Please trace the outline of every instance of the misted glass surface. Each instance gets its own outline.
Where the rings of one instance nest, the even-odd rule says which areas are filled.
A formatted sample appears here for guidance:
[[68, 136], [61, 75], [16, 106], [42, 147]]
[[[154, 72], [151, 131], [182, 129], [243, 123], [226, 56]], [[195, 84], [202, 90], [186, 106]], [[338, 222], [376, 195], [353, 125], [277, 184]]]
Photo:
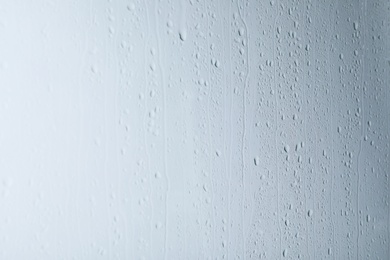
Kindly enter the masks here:
[[0, 260], [48, 259], [301, 259], [390, 259], [390, 208], [389, 204], [390, 140], [390, 2], [386, 0], [340, 0], [336, 1], [296, 0], [84, 0], [1, 0], [0, 5]]

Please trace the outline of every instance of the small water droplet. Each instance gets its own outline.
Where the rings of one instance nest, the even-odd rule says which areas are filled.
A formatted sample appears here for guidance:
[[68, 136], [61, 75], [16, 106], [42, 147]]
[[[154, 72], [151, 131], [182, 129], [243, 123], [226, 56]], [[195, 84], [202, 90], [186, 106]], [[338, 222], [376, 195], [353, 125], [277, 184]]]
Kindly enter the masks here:
[[184, 42], [187, 38], [187, 30], [184, 29], [179, 32], [179, 36], [182, 42], [183, 41]]
[[254, 159], [254, 163], [257, 167], [260, 163], [260, 159], [257, 155]]
[[354, 30], [358, 30], [359, 26], [358, 22], [354, 22], [353, 24]]

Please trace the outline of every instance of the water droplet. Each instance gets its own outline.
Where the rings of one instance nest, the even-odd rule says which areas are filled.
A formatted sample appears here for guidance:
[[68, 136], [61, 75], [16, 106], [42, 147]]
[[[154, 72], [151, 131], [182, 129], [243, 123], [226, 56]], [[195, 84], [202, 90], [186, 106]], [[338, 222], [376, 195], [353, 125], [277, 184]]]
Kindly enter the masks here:
[[135, 9], [135, 4], [134, 3], [130, 3], [127, 7], [128, 10], [130, 11], [134, 11]]
[[244, 28], [239, 28], [238, 32], [239, 36], [243, 36], [245, 32]]
[[179, 36], [182, 42], [183, 41], [184, 42], [187, 38], [187, 30], [186, 29], [182, 29], [181, 31], [180, 29]]
[[358, 22], [354, 22], [353, 24], [354, 30], [358, 30], [359, 26]]
[[260, 159], [257, 155], [254, 159], [254, 163], [257, 167], [260, 163]]

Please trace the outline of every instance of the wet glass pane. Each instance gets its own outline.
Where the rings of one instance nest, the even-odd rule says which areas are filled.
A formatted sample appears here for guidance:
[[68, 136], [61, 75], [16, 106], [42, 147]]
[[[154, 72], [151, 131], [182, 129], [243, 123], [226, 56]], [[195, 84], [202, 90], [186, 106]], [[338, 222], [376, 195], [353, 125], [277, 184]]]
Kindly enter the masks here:
[[1, 0], [0, 5], [0, 259], [92, 259], [390, 259], [390, 157], [390, 2], [385, 0], [363, 1], [285, 0], [84, 0]]

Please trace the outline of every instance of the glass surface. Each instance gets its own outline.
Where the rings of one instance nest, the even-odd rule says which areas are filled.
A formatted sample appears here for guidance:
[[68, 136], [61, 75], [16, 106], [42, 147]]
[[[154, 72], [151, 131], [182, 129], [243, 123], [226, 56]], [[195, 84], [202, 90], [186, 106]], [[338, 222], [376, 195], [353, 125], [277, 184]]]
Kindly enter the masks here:
[[390, 164], [390, 2], [386, 0], [291, 1], [219, 0], [35, 0], [0, 0], [0, 259], [48, 259], [350, 259], [390, 259], [390, 182], [389, 178]]

